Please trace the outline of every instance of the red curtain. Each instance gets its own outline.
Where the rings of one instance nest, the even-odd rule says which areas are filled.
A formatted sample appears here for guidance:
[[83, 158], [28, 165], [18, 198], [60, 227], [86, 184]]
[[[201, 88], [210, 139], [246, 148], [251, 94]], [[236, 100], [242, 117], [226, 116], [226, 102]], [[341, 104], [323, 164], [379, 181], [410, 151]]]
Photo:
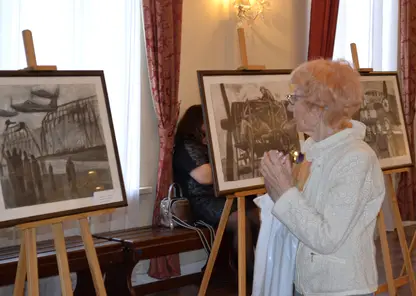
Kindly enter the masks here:
[[[414, 154], [414, 124], [416, 93], [416, 41], [416, 1], [400, 0], [400, 61], [399, 72], [401, 80], [402, 90], [402, 102], [406, 125], [408, 134], [410, 150], [413, 161], [415, 161]], [[401, 173], [400, 178], [397, 197], [402, 219], [406, 221], [412, 221], [416, 220], [416, 173], [414, 165], [409, 173]]]
[[332, 58], [333, 53], [339, 6], [339, 0], [312, 0], [311, 8], [309, 40], [308, 55], [308, 60], [319, 58], [329, 59]]
[[[179, 115], [179, 104], [178, 95], [181, 43], [182, 11], [182, 0], [143, 0], [145, 35], [149, 74], [151, 89], [156, 113], [158, 120], [158, 130], [160, 139], [158, 173], [156, 196], [153, 215], [153, 225], [159, 225], [160, 217], [159, 218], [160, 200], [167, 196], [169, 186], [172, 181], [172, 156], [174, 141], [174, 134]], [[164, 279], [180, 275], [180, 269], [179, 254], [153, 259], [150, 261], [149, 276], [159, 279]]]

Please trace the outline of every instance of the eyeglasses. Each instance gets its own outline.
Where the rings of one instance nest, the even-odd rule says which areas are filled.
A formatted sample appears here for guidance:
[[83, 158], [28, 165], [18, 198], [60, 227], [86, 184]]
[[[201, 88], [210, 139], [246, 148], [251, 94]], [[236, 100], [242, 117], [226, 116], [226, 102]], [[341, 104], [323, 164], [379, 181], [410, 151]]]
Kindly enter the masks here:
[[291, 105], [293, 105], [301, 98], [305, 97], [307, 96], [303, 96], [294, 94], [289, 94], [285, 96], [287, 97], [286, 98]]

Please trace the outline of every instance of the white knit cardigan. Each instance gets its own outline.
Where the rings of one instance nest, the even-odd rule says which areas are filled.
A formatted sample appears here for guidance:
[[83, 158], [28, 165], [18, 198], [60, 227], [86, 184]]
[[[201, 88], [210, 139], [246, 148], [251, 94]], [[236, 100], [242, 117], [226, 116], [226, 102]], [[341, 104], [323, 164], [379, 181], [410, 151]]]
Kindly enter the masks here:
[[302, 193], [296, 188], [291, 188], [280, 197], [271, 210], [274, 216], [287, 226], [300, 242], [297, 250], [295, 284], [297, 291], [304, 295], [359, 295], [374, 292], [378, 285], [378, 278], [375, 257], [374, 234], [376, 219], [385, 195], [384, 177], [375, 152], [363, 141], [366, 127], [360, 122], [352, 121], [353, 127], [335, 134], [320, 142], [314, 142], [310, 137], [305, 143], [303, 150], [308, 161], [312, 161], [310, 175]]

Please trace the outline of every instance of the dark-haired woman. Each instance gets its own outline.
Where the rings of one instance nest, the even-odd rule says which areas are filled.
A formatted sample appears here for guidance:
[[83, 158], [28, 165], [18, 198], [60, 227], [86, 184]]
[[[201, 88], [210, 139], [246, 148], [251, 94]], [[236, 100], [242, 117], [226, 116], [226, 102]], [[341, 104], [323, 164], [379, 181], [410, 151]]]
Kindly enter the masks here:
[[[174, 179], [181, 187], [185, 196], [188, 198], [195, 218], [203, 221], [215, 227], [218, 225], [226, 201], [225, 197], [216, 197], [213, 186], [213, 180], [211, 167], [209, 161], [208, 150], [203, 119], [202, 109], [201, 105], [194, 105], [187, 110], [179, 122], [175, 138], [175, 143], [173, 159], [173, 165]], [[254, 264], [254, 243], [256, 240], [259, 227], [259, 217], [252, 199], [247, 199], [247, 221], [246, 225], [247, 257], [247, 269], [248, 277], [251, 278]], [[237, 211], [236, 203], [234, 203], [231, 212], [227, 225], [227, 230], [233, 232], [233, 245], [234, 251], [232, 262], [235, 268], [237, 261], [238, 240], [237, 239]]]

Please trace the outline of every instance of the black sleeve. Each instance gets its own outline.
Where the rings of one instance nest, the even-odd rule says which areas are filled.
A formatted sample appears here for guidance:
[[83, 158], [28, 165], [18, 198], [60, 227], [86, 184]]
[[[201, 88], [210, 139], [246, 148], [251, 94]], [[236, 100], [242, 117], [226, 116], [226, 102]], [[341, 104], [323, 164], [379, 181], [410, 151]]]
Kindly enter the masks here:
[[207, 146], [196, 142], [191, 140], [186, 140], [181, 143], [177, 143], [175, 146], [174, 155], [175, 166], [180, 168], [188, 173], [189, 173], [196, 168], [202, 165], [209, 163], [208, 150]]

